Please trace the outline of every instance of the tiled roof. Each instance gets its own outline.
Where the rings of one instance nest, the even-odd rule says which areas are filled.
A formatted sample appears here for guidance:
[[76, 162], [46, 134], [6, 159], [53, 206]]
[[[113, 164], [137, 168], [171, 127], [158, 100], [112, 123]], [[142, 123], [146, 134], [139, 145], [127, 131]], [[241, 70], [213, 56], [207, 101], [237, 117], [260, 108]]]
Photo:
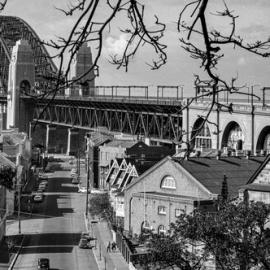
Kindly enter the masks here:
[[174, 161], [178, 163], [211, 192], [215, 194], [220, 194], [223, 180], [225, 174], [227, 178], [229, 196], [234, 197], [238, 192], [239, 187], [245, 185], [253, 174], [259, 167], [264, 161], [265, 157], [257, 157], [251, 157], [248, 159], [245, 157], [221, 157], [219, 160], [213, 157], [209, 158], [205, 157], [189, 158], [188, 160], [176, 158], [173, 158]]
[[94, 145], [94, 146], [98, 146], [104, 144], [106, 142], [110, 141], [112, 137], [108, 135], [102, 134], [98, 132], [93, 132], [95, 133], [91, 133], [91, 140]]
[[123, 148], [129, 148], [136, 144], [137, 142], [138, 141], [124, 140], [114, 140], [112, 141], [107, 143], [106, 146], [115, 147], [119, 147], [121, 146]]
[[0, 154], [0, 166], [8, 166], [14, 168], [16, 167], [15, 163], [14, 163], [9, 159], [5, 157], [5, 154], [1, 153]]
[[257, 184], [253, 183], [255, 184], [250, 184], [242, 186], [241, 187], [241, 188], [253, 191], [259, 191], [266, 192], [270, 192], [270, 185], [264, 184]]

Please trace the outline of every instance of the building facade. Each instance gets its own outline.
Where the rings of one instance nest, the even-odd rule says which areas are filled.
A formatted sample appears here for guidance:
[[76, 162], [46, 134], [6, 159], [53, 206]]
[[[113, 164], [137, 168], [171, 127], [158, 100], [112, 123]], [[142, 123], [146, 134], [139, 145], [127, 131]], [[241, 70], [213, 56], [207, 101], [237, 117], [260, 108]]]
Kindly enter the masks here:
[[127, 140], [115, 139], [110, 142], [106, 143], [103, 145], [99, 147], [99, 172], [100, 186], [104, 188], [106, 187], [106, 177], [108, 174], [112, 161], [117, 158], [124, 158], [126, 155], [126, 151], [135, 144], [138, 142], [133, 140]]
[[177, 218], [183, 211], [189, 213], [196, 207], [207, 207], [207, 202], [213, 202], [219, 199], [221, 192], [225, 173], [227, 178], [228, 188], [228, 194], [231, 199], [238, 196], [238, 190], [242, 185], [246, 184], [248, 180], [264, 161], [265, 157], [223, 157], [201, 158], [197, 157], [185, 159], [166, 157], [144, 173], [127, 186], [125, 190], [125, 213], [124, 230], [132, 234], [141, 234], [143, 230], [148, 229], [158, 233], [167, 231], [171, 222], [175, 222]]

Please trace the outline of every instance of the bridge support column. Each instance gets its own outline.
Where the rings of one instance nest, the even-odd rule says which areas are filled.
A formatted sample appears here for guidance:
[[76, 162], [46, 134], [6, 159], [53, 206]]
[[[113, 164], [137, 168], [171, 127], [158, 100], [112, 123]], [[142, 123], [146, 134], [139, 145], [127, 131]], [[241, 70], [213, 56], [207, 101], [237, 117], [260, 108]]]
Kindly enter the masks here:
[[48, 125], [46, 127], [46, 143], [45, 148], [47, 153], [50, 153], [55, 151], [55, 146], [53, 144], [53, 138], [55, 137], [56, 131], [56, 126]]
[[33, 107], [34, 105], [30, 103], [26, 104], [23, 100], [20, 99], [21, 94], [30, 94], [33, 88], [35, 79], [35, 68], [34, 57], [33, 52], [29, 43], [25, 40], [19, 40], [13, 48], [12, 52], [11, 61], [9, 67], [8, 89], [7, 98], [7, 128], [13, 127], [17, 128], [21, 131], [28, 132], [29, 127], [28, 126], [29, 121], [31, 121], [33, 116]]
[[0, 105], [0, 130], [5, 130], [7, 128], [6, 125], [6, 109], [5, 105], [1, 104], [3, 105]]
[[67, 147], [67, 155], [76, 155], [79, 149], [79, 133], [77, 129], [75, 129], [69, 128], [68, 130]]

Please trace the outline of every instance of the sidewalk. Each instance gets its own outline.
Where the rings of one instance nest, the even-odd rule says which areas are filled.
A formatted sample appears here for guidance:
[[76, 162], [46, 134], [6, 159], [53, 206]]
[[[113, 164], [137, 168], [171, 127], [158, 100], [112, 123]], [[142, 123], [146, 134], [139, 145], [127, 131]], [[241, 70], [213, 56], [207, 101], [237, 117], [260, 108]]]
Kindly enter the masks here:
[[112, 234], [110, 230], [106, 221], [101, 221], [97, 223], [91, 223], [91, 221], [86, 218], [85, 220], [87, 229], [92, 236], [97, 238], [96, 247], [92, 249], [98, 266], [99, 270], [128, 270], [129, 268], [128, 264], [125, 260], [118, 248], [117, 247], [115, 251], [107, 252], [107, 246], [109, 242], [112, 243], [113, 241]]

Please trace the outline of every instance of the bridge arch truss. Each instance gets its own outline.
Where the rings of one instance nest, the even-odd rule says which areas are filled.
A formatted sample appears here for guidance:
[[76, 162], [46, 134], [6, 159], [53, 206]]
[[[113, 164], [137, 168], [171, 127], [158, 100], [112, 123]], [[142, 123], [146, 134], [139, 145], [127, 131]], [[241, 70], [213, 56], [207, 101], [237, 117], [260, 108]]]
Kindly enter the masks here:
[[35, 66], [36, 88], [44, 89], [55, 75], [57, 73], [57, 69], [45, 47], [42, 43], [39, 37], [35, 31], [23, 20], [17, 17], [9, 16], [2, 16], [1, 14], [0, 19], [0, 83], [0, 91], [2, 94], [6, 94], [7, 90], [9, 70], [9, 65], [11, 58], [12, 49], [15, 45], [17, 40], [24, 39], [28, 41], [33, 51], [34, 57]]

